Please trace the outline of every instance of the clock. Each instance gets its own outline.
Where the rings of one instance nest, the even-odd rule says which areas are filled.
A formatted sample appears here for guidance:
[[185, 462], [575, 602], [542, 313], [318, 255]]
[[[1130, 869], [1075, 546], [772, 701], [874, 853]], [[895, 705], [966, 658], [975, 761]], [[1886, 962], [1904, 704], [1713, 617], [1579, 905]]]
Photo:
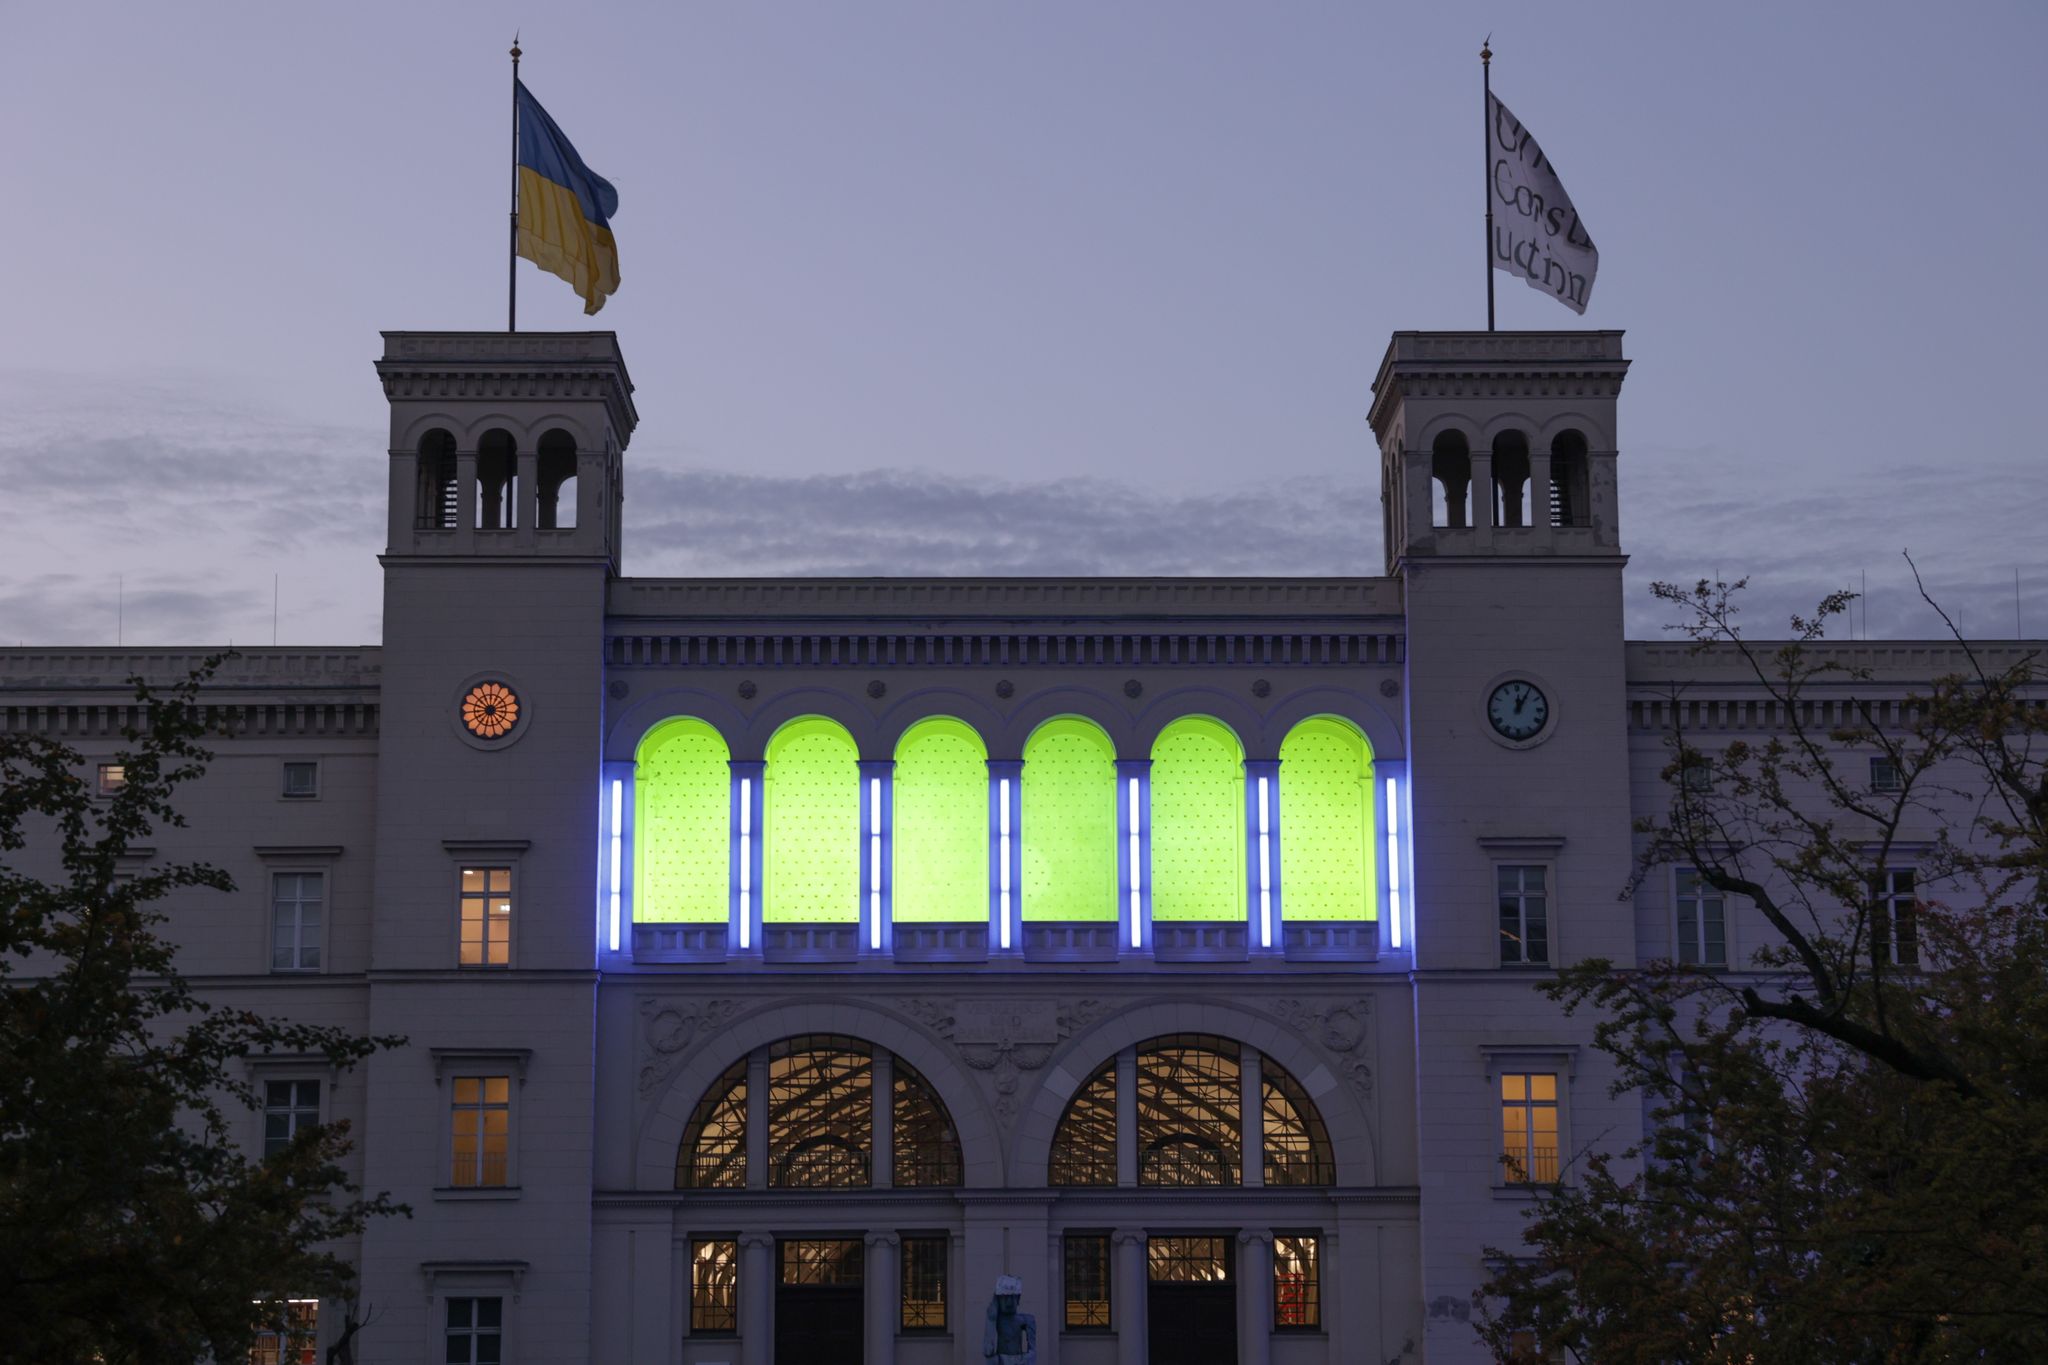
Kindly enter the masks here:
[[1509, 679], [1495, 687], [1489, 697], [1486, 709], [1488, 720], [1499, 735], [1508, 740], [1518, 742], [1531, 740], [1543, 731], [1550, 718], [1549, 701], [1538, 687], [1525, 679]]

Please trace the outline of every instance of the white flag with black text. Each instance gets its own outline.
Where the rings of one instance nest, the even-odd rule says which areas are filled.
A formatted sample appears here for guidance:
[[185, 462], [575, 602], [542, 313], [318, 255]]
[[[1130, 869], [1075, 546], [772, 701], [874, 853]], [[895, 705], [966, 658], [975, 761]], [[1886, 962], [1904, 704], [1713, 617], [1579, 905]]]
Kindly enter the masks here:
[[1532, 287], [1553, 296], [1576, 313], [1584, 314], [1598, 267], [1598, 254], [1555, 170], [1534, 138], [1497, 97], [1488, 94], [1489, 174], [1493, 227], [1489, 250], [1492, 267], [1520, 276]]

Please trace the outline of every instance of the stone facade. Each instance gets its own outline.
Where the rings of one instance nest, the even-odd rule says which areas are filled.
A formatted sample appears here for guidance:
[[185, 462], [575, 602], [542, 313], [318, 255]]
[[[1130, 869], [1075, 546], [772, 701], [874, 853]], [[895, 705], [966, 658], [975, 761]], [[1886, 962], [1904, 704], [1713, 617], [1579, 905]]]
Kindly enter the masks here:
[[[1503, 1171], [1502, 1077], [1555, 1076], [1558, 1153], [1626, 1146], [1642, 1128], [1638, 1103], [1613, 1097], [1586, 1018], [1566, 1019], [1533, 990], [1554, 963], [1596, 955], [1629, 961], [1672, 951], [1670, 887], [1653, 878], [1627, 903], [1632, 817], [1656, 810], [1673, 683], [1688, 681], [1693, 729], [1768, 730], [1776, 720], [1726, 661], [1623, 641], [1616, 404], [1626, 366], [1617, 332], [1396, 334], [1374, 385], [1388, 549], [1384, 576], [1329, 579], [629, 580], [617, 575], [633, 388], [611, 334], [390, 333], [379, 368], [391, 409], [391, 503], [382, 648], [240, 650], [205, 692], [228, 732], [180, 830], [150, 853], [220, 862], [245, 890], [174, 906], [185, 968], [207, 991], [252, 1007], [411, 1039], [345, 1077], [277, 1058], [255, 1074], [320, 1080], [322, 1117], [354, 1124], [361, 1183], [412, 1204], [414, 1218], [376, 1223], [355, 1248], [375, 1322], [360, 1340], [364, 1360], [442, 1359], [450, 1301], [497, 1300], [506, 1361], [777, 1362], [778, 1246], [812, 1237], [857, 1243], [864, 1273], [849, 1312], [868, 1362], [980, 1362], [982, 1308], [999, 1273], [1021, 1275], [1047, 1365], [1160, 1361], [1156, 1294], [1147, 1249], [1172, 1236], [1221, 1239], [1230, 1276], [1204, 1356], [1246, 1365], [1481, 1360], [1469, 1323], [1485, 1246], [1513, 1246], [1532, 1187]], [[630, 868], [636, 753], [651, 728], [679, 714], [709, 722], [731, 752], [734, 833], [759, 837], [758, 781], [771, 735], [798, 716], [834, 719], [859, 747], [864, 829], [883, 837], [889, 764], [906, 729], [935, 714], [972, 725], [995, 773], [1015, 779], [1036, 726], [1081, 716], [1107, 732], [1134, 803], [1159, 733], [1195, 713], [1236, 733], [1248, 774], [1276, 775], [1285, 737], [1306, 717], [1341, 717], [1370, 744], [1374, 918], [1344, 924], [1289, 919], [1284, 885], [1248, 872], [1243, 922], [1153, 921], [1147, 819], [1134, 804], [1120, 829], [1117, 921], [1038, 922], [992, 858], [988, 917], [898, 926], [865, 858], [859, 914], [797, 926], [761, 914], [759, 850], [737, 842], [728, 921], [636, 921]], [[883, 1172], [861, 1188], [774, 1188], [761, 1167], [735, 1188], [677, 1188], [678, 1154], [707, 1090], [784, 1039], [850, 1037], [929, 1084], [951, 1119], [960, 1183], [899, 1189]], [[1106, 1066], [1123, 1082], [1148, 1041], [1187, 1034], [1228, 1041], [1248, 1075], [1277, 1066], [1311, 1099], [1330, 1140], [1331, 1182], [1280, 1188], [1258, 1174], [1259, 1119], [1246, 1112], [1242, 1180], [1210, 1188], [1141, 1185], [1130, 1123], [1119, 1117], [1115, 1185], [1048, 1184], [1056, 1131], [1077, 1089]], [[177, 677], [198, 651], [0, 649], [0, 726], [62, 734], [99, 762], [117, 751], [129, 673]], [[506, 1159], [481, 1178], [452, 1169], [465, 1077], [505, 1077]], [[464, 965], [461, 870], [509, 868], [513, 908], [501, 965]], [[314, 966], [277, 971], [271, 889], [278, 874], [317, 874], [324, 899]], [[1502, 869], [1538, 868], [1547, 900], [1545, 962], [1503, 965], [1497, 891]], [[1063, 1235], [1109, 1239], [1108, 1329], [1062, 1330]], [[943, 1240], [946, 1315], [941, 1330], [899, 1331], [903, 1244], [918, 1236]], [[1275, 1239], [1308, 1236], [1319, 1248], [1320, 1311], [1298, 1331], [1275, 1320]], [[692, 1329], [692, 1245], [732, 1245], [739, 1295], [727, 1329]], [[1942, 645], [1848, 645], [1900, 695], [1952, 663]], [[1487, 711], [1497, 687], [1539, 687], [1548, 719], [1534, 734], [1503, 734]], [[486, 681], [517, 695], [518, 723], [494, 738], [464, 726], [462, 701]], [[318, 764], [313, 794], [282, 795], [284, 763]], [[1731, 962], [1758, 944], [1762, 928], [1729, 911]]]

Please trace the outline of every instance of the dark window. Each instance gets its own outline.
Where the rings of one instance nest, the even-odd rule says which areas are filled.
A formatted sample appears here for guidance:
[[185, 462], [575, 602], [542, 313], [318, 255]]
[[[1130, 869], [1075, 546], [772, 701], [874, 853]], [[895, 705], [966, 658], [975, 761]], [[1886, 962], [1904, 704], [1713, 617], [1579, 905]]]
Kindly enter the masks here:
[[289, 798], [310, 798], [318, 795], [319, 763], [312, 761], [286, 761], [282, 767], [282, 796]]
[[769, 1137], [770, 1185], [778, 1187], [852, 1187], [869, 1185], [872, 1123], [871, 1069], [868, 1045], [852, 1039], [828, 1036], [802, 1036], [777, 1043], [769, 1050]]
[[1174, 1186], [1231, 1185], [1239, 1183], [1241, 1126], [1239, 1062], [1235, 1043], [1201, 1035], [1177, 1035], [1155, 1039], [1140, 1047], [1137, 1062], [1136, 1126], [1139, 1157], [1138, 1184]]
[[1547, 964], [1549, 960], [1547, 920], [1547, 869], [1541, 865], [1502, 865], [1496, 867], [1502, 964]]
[[1114, 1060], [1104, 1065], [1072, 1098], [1056, 1132], [1049, 1163], [1049, 1183], [1056, 1186], [1114, 1186], [1117, 1182], [1116, 1127], [1116, 1083]]
[[714, 1082], [697, 1104], [678, 1155], [676, 1182], [678, 1188], [745, 1188], [747, 1181], [745, 1127], [747, 1104], [747, 1060], [743, 1057]]
[[273, 875], [273, 971], [318, 971], [321, 965], [322, 922], [324, 910], [324, 876], [320, 873], [282, 873]]
[[1875, 902], [1872, 927], [1873, 941], [1880, 955], [1893, 965], [1916, 966], [1918, 962], [1916, 870], [1912, 868], [1887, 868], [1874, 879]]
[[1314, 1330], [1320, 1327], [1320, 1271], [1319, 1238], [1313, 1234], [1276, 1234], [1274, 1241], [1274, 1325], [1276, 1330]]
[[893, 1134], [893, 1183], [899, 1187], [956, 1186], [962, 1182], [961, 1156], [956, 1133], [945, 1107], [921, 1075], [897, 1058], [894, 1063]]
[[447, 1299], [446, 1351], [444, 1359], [447, 1365], [497, 1365], [501, 1361], [502, 1331], [502, 1300], [497, 1297], [465, 1297]]
[[285, 1150], [300, 1131], [318, 1124], [320, 1083], [316, 1080], [275, 1080], [266, 1082], [264, 1154], [266, 1158]]
[[1069, 1330], [1107, 1330], [1112, 1326], [1110, 1236], [1100, 1233], [1068, 1233], [1063, 1237], [1064, 1325]]
[[900, 1323], [902, 1331], [944, 1331], [946, 1327], [948, 1240], [943, 1236], [906, 1236], [900, 1244], [901, 1260]]
[[1681, 868], [1676, 873], [1676, 960], [1683, 964], [1724, 968], [1727, 963], [1724, 897], [1693, 869]]
[[1321, 1186], [1335, 1183], [1333, 1152], [1319, 1111], [1294, 1078], [1267, 1058], [1262, 1064], [1264, 1160], [1264, 1183], [1269, 1186]]
[[734, 1333], [737, 1329], [737, 1295], [738, 1253], [736, 1240], [728, 1239], [704, 1239], [691, 1242], [690, 1331], [694, 1334]]
[[1901, 771], [1896, 761], [1888, 756], [1872, 756], [1869, 761], [1870, 788], [1873, 792], [1894, 793], [1902, 789], [1903, 783]]

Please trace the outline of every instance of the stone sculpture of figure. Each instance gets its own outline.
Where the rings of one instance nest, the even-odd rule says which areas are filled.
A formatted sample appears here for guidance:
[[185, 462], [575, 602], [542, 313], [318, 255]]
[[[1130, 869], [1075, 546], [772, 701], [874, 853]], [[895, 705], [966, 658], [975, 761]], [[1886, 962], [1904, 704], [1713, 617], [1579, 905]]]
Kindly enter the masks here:
[[982, 1351], [984, 1358], [1002, 1365], [1036, 1365], [1036, 1329], [1034, 1315], [1018, 1312], [1022, 1289], [1021, 1279], [1006, 1273], [999, 1277], [987, 1312]]

